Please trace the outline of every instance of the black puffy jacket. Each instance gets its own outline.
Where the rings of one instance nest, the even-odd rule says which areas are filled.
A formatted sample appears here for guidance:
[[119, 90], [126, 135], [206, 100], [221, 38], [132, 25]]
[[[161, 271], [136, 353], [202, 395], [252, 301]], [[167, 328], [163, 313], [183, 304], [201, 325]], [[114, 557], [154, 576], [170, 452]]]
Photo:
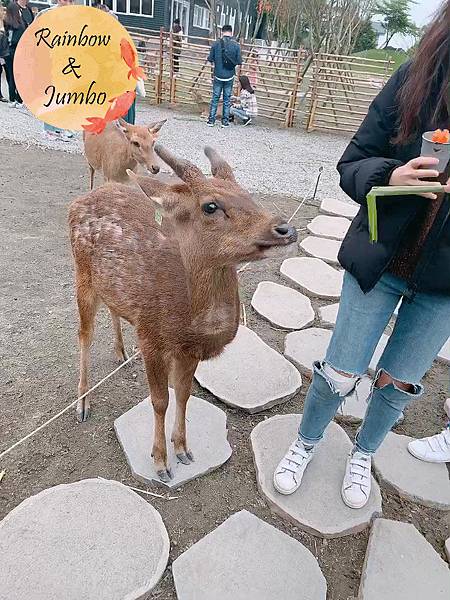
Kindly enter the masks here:
[[[393, 145], [391, 141], [396, 131], [398, 112], [397, 94], [409, 67], [408, 63], [398, 69], [372, 103], [366, 117], [345, 151], [337, 166], [340, 176], [340, 185], [345, 192], [361, 206], [342, 244], [338, 257], [341, 265], [356, 278], [363, 292], [367, 293], [374, 287], [384, 272], [389, 269], [389, 265], [401, 246], [414, 219], [423, 220], [426, 203], [431, 201], [419, 196], [382, 197], [377, 200], [378, 224], [378, 242], [373, 244], [369, 241], [368, 218], [366, 195], [373, 186], [387, 185], [393, 170], [421, 154], [421, 133], [408, 145]], [[450, 295], [450, 197], [446, 195], [423, 247], [418, 265], [408, 283], [407, 297], [412, 296], [418, 291]], [[423, 120], [420, 132], [436, 129], [432, 124]], [[448, 128], [449, 122], [438, 123], [439, 128]]]

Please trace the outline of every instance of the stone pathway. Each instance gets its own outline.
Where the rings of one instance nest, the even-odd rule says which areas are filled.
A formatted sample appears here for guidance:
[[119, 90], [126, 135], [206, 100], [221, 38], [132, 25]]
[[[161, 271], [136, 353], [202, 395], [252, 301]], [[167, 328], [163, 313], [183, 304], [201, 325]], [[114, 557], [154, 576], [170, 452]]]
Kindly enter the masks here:
[[169, 540], [166, 529], [158, 512], [146, 501], [125, 486], [115, 481], [96, 479], [88, 479], [75, 483], [49, 488], [26, 500], [8, 514], [0, 524], [0, 545], [1, 567], [0, 598], [8, 600], [137, 600], [146, 597], [159, 581], [167, 565], [169, 553]]
[[241, 408], [250, 413], [258, 412], [287, 400], [294, 396], [299, 390], [302, 384], [301, 376], [297, 369], [281, 355], [270, 347], [254, 332], [244, 326], [240, 326], [235, 340], [227, 346], [222, 355], [215, 359], [200, 363], [195, 376], [200, 385], [208, 390], [225, 403], [231, 406]]
[[443, 510], [450, 510], [450, 484], [449, 475], [445, 464], [428, 463], [415, 458], [407, 451], [407, 444], [414, 438], [390, 432], [374, 456], [374, 468], [379, 480], [400, 496], [422, 505]]
[[328, 305], [319, 308], [319, 317], [323, 325], [326, 326], [334, 327], [336, 323], [339, 306], [339, 303], [336, 303]]
[[450, 561], [450, 539], [449, 537], [446, 541], [445, 546], [447, 556], [449, 563]]
[[450, 365], [450, 337], [446, 342], [438, 355], [438, 359], [446, 364]]
[[307, 255], [324, 260], [326, 262], [334, 265], [338, 265], [338, 254], [341, 244], [339, 241], [331, 239], [322, 238], [314, 236], [309, 236], [300, 242], [300, 247]]
[[338, 200], [333, 197], [324, 198], [321, 202], [320, 209], [321, 212], [326, 214], [347, 217], [351, 219], [355, 217], [359, 209], [359, 205], [353, 202], [345, 202]]
[[314, 458], [305, 473], [300, 490], [287, 497], [276, 492], [273, 486], [273, 471], [289, 446], [296, 437], [301, 415], [291, 414], [289, 415], [275, 416], [258, 424], [252, 431], [251, 440], [257, 475], [258, 488], [272, 510], [283, 518], [310, 533], [327, 538], [339, 537], [363, 530], [368, 526], [375, 515], [381, 514], [381, 495], [377, 482], [372, 478], [372, 492], [368, 504], [364, 508], [357, 510], [346, 507], [341, 498], [340, 491], [345, 468], [346, 458], [352, 446], [349, 438], [340, 426], [332, 422], [327, 429], [323, 440], [317, 447]]
[[[169, 462], [174, 476], [172, 480], [164, 485], [173, 488], [206, 474], [218, 468], [228, 460], [233, 452], [227, 438], [226, 413], [205, 400], [191, 396], [188, 402], [186, 423], [188, 444], [195, 460], [188, 465], [182, 464], [175, 455], [173, 445], [170, 441], [172, 428], [175, 418], [176, 399], [174, 391], [169, 389], [170, 398], [166, 419], [166, 436]], [[153, 442], [154, 414], [149, 397], [115, 420], [114, 427], [118, 438], [134, 477], [146, 483], [162, 483], [156, 472], [151, 454]]]
[[358, 599], [363, 600], [447, 600], [450, 596], [450, 571], [448, 566], [413, 525], [384, 519], [376, 519], [372, 528], [366, 555]]
[[306, 293], [324, 299], [337, 299], [340, 297], [343, 279], [343, 272], [335, 269], [323, 261], [317, 258], [303, 257], [293, 257], [285, 260], [282, 264], [280, 270], [281, 274], [296, 284]]
[[314, 321], [315, 315], [311, 305], [309, 298], [291, 288], [268, 281], [259, 283], [250, 303], [252, 307], [262, 316], [274, 325], [286, 329], [301, 329], [308, 326]]
[[327, 585], [316, 559], [309, 550], [299, 542], [244, 510], [231, 516], [222, 524], [191, 547], [174, 561], [172, 568], [178, 600], [299, 600], [325, 600]]
[[312, 375], [314, 361], [320, 361], [324, 359], [332, 334], [332, 330], [312, 327], [301, 331], [292, 332], [286, 336], [285, 341], [284, 353], [287, 358], [296, 364], [300, 371], [308, 376]]
[[318, 215], [307, 225], [307, 229], [314, 235], [317, 236], [339, 240], [343, 240], [351, 223], [350, 220], [343, 217], [336, 217], [324, 215]]

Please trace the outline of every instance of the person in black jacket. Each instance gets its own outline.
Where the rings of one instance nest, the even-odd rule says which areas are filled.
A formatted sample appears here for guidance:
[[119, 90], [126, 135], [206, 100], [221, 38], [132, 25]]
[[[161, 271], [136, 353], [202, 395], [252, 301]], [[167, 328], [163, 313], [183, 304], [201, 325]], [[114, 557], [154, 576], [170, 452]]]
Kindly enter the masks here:
[[[378, 243], [370, 243], [366, 195], [373, 186], [400, 185], [427, 185], [427, 180], [440, 180], [450, 192], [449, 168], [441, 174], [435, 169], [439, 161], [433, 157], [420, 157], [422, 132], [450, 127], [450, 110], [448, 93], [450, 0], [446, 1], [423, 37], [415, 57], [396, 72], [373, 102], [364, 121], [346, 149], [337, 166], [342, 189], [361, 206], [341, 246], [339, 260], [345, 271], [340, 305], [334, 332], [324, 361], [315, 363], [312, 383], [307, 394], [298, 436], [274, 472], [274, 486], [281, 494], [292, 494], [300, 485], [303, 474], [313, 455], [314, 448], [346, 396], [354, 392], [361, 377], [366, 374], [375, 349], [399, 302], [401, 304], [393, 332], [379, 360], [366, 414], [347, 462], [341, 493], [344, 503], [351, 508], [361, 508], [368, 502], [371, 489], [371, 458], [410, 401], [422, 394], [421, 380], [450, 335], [450, 200], [448, 194], [427, 194], [380, 198], [378, 202]], [[439, 441], [450, 445], [450, 434], [444, 430]]]
[[6, 14], [4, 22], [5, 32], [8, 38], [9, 46], [9, 52], [5, 59], [5, 67], [8, 84], [10, 105], [14, 107], [22, 107], [22, 100], [16, 86], [14, 75], [13, 66], [15, 52], [20, 39], [27, 26], [22, 17], [22, 9], [15, 1], [11, 1], [6, 8]]

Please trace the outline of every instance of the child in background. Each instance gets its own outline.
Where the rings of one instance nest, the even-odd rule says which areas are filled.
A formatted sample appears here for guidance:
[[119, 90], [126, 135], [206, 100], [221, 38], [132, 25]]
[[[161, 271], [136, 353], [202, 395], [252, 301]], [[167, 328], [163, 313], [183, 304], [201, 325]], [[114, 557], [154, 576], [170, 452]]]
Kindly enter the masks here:
[[233, 104], [230, 109], [230, 113], [233, 117], [242, 121], [244, 126], [249, 125], [254, 117], [256, 117], [258, 113], [256, 96], [254, 91], [247, 76], [243, 75], [239, 77], [239, 80], [241, 89], [239, 99], [239, 101]]

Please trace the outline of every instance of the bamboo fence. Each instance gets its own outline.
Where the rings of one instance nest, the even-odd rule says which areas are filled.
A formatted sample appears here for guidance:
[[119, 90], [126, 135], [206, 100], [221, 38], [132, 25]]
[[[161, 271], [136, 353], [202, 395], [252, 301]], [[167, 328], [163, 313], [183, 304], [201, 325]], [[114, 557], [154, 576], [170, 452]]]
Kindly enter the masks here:
[[[237, 72], [248, 76], [257, 94], [259, 115], [288, 127], [304, 123], [308, 131], [319, 129], [328, 129], [354, 132], [366, 114], [369, 104], [383, 86], [393, 69], [393, 62], [389, 61], [325, 54], [316, 55], [306, 79], [302, 74], [309, 60], [306, 50], [275, 47], [262, 47], [255, 44], [241, 42], [243, 63]], [[147, 75], [146, 88], [150, 103], [190, 107], [200, 114], [206, 115], [211, 93], [212, 69], [207, 60], [211, 40], [190, 36], [182, 42], [181, 50], [171, 32], [129, 28], [139, 54], [139, 60]], [[235, 94], [238, 94], [237, 78]]]

